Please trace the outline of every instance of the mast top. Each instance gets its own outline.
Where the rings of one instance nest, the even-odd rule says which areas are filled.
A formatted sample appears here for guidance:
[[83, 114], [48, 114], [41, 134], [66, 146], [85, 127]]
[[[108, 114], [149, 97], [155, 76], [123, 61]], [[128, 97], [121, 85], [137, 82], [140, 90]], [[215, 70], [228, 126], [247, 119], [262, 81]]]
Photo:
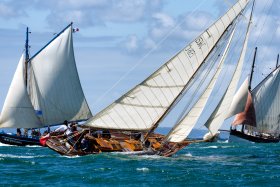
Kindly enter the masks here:
[[28, 47], [28, 40], [29, 42], [28, 37], [28, 32], [29, 34], [28, 30], [28, 26], [26, 29], [26, 37], [25, 50], [25, 57], [27, 60], [27, 62], [29, 58], [28, 49], [29, 45]]

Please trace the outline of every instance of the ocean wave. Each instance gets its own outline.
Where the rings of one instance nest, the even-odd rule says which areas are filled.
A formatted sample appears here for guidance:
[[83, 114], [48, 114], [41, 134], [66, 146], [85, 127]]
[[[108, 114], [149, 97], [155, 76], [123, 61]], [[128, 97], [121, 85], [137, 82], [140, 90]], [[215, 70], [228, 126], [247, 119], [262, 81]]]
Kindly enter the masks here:
[[182, 156], [192, 157], [192, 154], [190, 153], [188, 153]]
[[148, 171], [149, 169], [145, 167], [143, 168], [136, 168], [137, 171]]
[[22, 156], [7, 154], [0, 154], [0, 157], [5, 158], [35, 158], [35, 156]]
[[24, 147], [41, 147], [43, 146], [35, 145], [27, 145]]
[[207, 148], [218, 148], [218, 146], [207, 146], [209, 147], [204, 147]]
[[8, 144], [0, 143], [0, 146], [15, 146], [17, 145], [12, 145]]

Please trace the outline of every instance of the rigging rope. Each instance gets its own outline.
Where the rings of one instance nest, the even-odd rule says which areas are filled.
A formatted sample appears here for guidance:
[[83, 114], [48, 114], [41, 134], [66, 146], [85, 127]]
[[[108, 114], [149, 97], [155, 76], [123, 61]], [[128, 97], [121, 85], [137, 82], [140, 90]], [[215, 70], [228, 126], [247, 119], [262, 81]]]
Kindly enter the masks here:
[[100, 100], [112, 89], [124, 78], [139, 64], [153, 51], [169, 36], [178, 28], [181, 24], [195, 12], [206, 0], [205, 0], [194, 10], [185, 18], [170, 32], [153, 48], [138, 62], [123, 76], [110, 88], [92, 105], [91, 104], [91, 108], [93, 106]]

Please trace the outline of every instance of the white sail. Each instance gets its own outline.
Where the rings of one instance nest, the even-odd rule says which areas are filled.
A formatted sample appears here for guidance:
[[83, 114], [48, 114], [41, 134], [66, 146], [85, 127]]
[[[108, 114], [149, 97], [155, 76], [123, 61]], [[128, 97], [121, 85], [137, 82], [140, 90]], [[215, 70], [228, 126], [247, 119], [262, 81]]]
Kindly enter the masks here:
[[94, 116], [83, 125], [85, 125], [97, 128], [112, 129], [135, 130], [148, 130], [153, 127], [156, 122], [162, 117], [186, 86], [202, 64], [231, 23], [238, 15], [250, 0], [240, 0], [232, 7], [226, 13], [204, 32], [186, 47], [141, 83], [136, 86], [113, 103]]
[[25, 85], [24, 76], [24, 70], [23, 66], [24, 62], [24, 55], [22, 54], [11, 84], [4, 104], [0, 118], [0, 128], [38, 128], [43, 127], [43, 125], [37, 115], [33, 107], [31, 102]]
[[234, 96], [237, 88], [241, 73], [246, 52], [249, 34], [250, 26], [251, 23], [249, 21], [247, 31], [244, 42], [243, 46], [239, 60], [235, 69], [235, 71], [231, 80], [228, 87], [219, 103], [207, 121], [206, 120], [205, 126], [209, 129], [210, 133], [214, 136], [223, 123], [226, 118]]
[[195, 125], [205, 106], [214, 87], [220, 73], [223, 65], [228, 53], [230, 45], [231, 45], [232, 39], [234, 35], [237, 24], [236, 22], [235, 28], [233, 30], [227, 45], [222, 56], [215, 72], [211, 80], [201, 96], [200, 97], [195, 104], [179, 123], [175, 126], [172, 129], [165, 138], [165, 140], [167, 140], [170, 142], [180, 142], [184, 140], [189, 134]]
[[280, 132], [279, 126], [280, 120], [280, 70], [279, 68], [273, 72], [256, 87], [251, 93], [255, 109], [257, 126], [256, 128], [252, 127], [254, 131], [259, 132], [272, 133], [272, 134]]
[[68, 26], [62, 33], [41, 50], [35, 57], [31, 58], [30, 65], [30, 97], [35, 110], [41, 113], [41, 120], [45, 126], [49, 125], [62, 123], [64, 120], [73, 121], [85, 120], [92, 116], [84, 95], [79, 79], [74, 56], [72, 33], [72, 25]]
[[238, 90], [234, 97], [232, 101], [232, 103], [228, 112], [226, 119], [244, 111], [245, 109], [246, 104], [248, 96], [248, 76], [246, 79]]

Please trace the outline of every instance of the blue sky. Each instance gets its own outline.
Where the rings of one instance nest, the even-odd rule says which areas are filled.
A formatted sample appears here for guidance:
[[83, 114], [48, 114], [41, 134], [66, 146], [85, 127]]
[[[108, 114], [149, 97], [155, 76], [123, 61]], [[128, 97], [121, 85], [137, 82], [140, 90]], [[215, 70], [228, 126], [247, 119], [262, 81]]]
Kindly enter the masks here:
[[[0, 72], [0, 84], [1, 88], [0, 97], [0, 106], [3, 106], [9, 87], [21, 54], [24, 48], [26, 27], [28, 26], [31, 32], [30, 36], [30, 56], [34, 54], [49, 41], [52, 37], [72, 21], [74, 26], [81, 30], [73, 34], [75, 55], [76, 61], [81, 83], [86, 97], [93, 114], [97, 113], [143, 80], [189, 43], [216, 20], [220, 16], [226, 12], [230, 7], [224, 0], [171, 0], [155, 0], [151, 1], [145, 0], [63, 0], [58, 1], [52, 0], [45, 1], [33, 0], [0, 0], [0, 61], [1, 65]], [[279, 21], [279, 2], [275, 0], [257, 0], [253, 20], [257, 27], [252, 26], [248, 49], [245, 59], [244, 70], [239, 85], [243, 82], [248, 74], [252, 59], [252, 52], [255, 46], [259, 48], [253, 86], [257, 83], [274, 68], [277, 55], [280, 32], [277, 28]], [[217, 83], [217, 87], [212, 93], [218, 97], [211, 97], [213, 100], [198, 122], [198, 124], [203, 124], [211, 113], [226, 88], [226, 84], [230, 79], [229, 75], [237, 62], [239, 53], [232, 50], [232, 56], [229, 55], [230, 70], [219, 75], [223, 80]], [[105, 93], [125, 74], [147, 54], [155, 46], [198, 6], [200, 7], [190, 16], [167, 38], [118, 84], [100, 100], [95, 102]], [[172, 126], [191, 95], [187, 95], [160, 126]], [[248, 22], [244, 18], [238, 28], [235, 44], [241, 46], [245, 30]], [[221, 128], [228, 129], [233, 119], [228, 119]], [[229, 0], [232, 5], [237, 0]], [[249, 18], [249, 11], [245, 14]]]

